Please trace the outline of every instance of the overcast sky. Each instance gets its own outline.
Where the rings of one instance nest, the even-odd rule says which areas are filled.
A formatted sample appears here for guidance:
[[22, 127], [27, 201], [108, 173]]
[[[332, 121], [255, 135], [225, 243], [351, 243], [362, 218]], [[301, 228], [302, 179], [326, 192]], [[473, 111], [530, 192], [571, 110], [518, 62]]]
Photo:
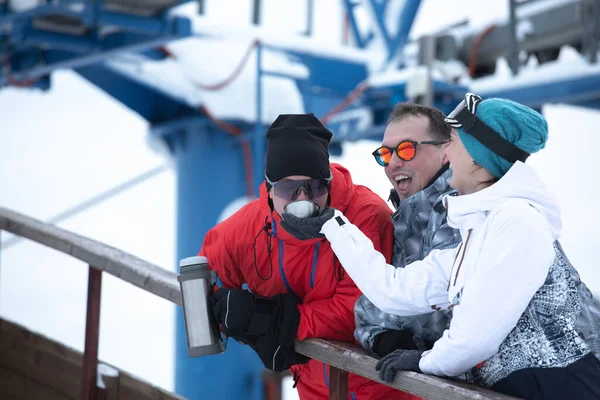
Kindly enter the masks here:
[[[52, 89], [48, 92], [8, 89], [0, 90], [2, 129], [0, 136], [0, 206], [11, 208], [43, 220], [168, 161], [163, 156], [152, 151], [148, 145], [147, 122], [73, 73], [65, 71], [54, 73]], [[551, 127], [547, 149], [528, 160], [561, 201], [564, 221], [563, 243], [569, 257], [596, 294], [600, 294], [600, 275], [597, 271], [595, 245], [600, 233], [600, 215], [594, 207], [599, 194], [596, 172], [590, 170], [600, 146], [600, 112], [552, 104], [543, 109]], [[0, 316], [17, 322], [79, 350], [83, 349], [87, 268], [83, 263], [35, 244], [24, 241], [2, 252], [0, 278]], [[163, 387], [173, 390], [173, 308], [169, 303], [104, 274], [100, 345], [100, 358]], [[152, 179], [64, 222], [60, 226], [117, 247], [165, 268], [175, 270], [175, 171], [168, 169]], [[506, 0], [464, 1], [424, 0], [414, 27], [414, 34], [435, 30], [463, 18], [474, 18], [477, 24], [506, 16]], [[390, 187], [381, 168], [374, 163], [370, 154], [376, 145], [373, 141], [346, 144], [340, 161], [350, 169], [356, 182], [365, 184], [386, 199]], [[304, 25], [298, 16], [305, 1], [264, 0], [264, 23], [274, 30], [299, 31]], [[208, 17], [226, 24], [246, 24], [250, 19], [250, 8], [240, 7], [241, 1], [207, 0]], [[315, 36], [335, 42], [339, 27], [336, 12], [342, 0], [319, 0], [315, 23]], [[9, 239], [4, 232], [1, 240]]]

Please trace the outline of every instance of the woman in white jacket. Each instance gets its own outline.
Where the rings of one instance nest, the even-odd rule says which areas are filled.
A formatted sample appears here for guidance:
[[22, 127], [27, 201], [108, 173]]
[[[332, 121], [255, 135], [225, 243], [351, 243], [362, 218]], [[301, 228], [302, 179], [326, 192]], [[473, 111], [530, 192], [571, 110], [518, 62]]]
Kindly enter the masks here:
[[449, 328], [429, 351], [397, 350], [383, 358], [376, 364], [382, 380], [392, 381], [397, 370], [409, 370], [442, 376], [458, 377], [511, 395], [529, 399], [600, 399], [600, 363], [573, 329], [580, 307], [576, 284], [576, 273], [569, 265], [557, 241], [561, 230], [560, 210], [554, 196], [548, 192], [533, 170], [524, 163], [529, 154], [542, 149], [547, 141], [547, 123], [540, 113], [507, 99], [490, 99], [483, 101], [476, 95], [468, 94], [446, 121], [454, 127], [451, 143], [447, 145], [446, 156], [451, 165], [453, 175], [450, 183], [461, 195], [444, 198], [449, 225], [460, 230], [463, 241], [458, 248], [446, 250], [435, 250], [423, 260], [398, 268], [389, 265], [368, 239], [337, 210], [328, 210], [319, 217], [304, 220], [305, 234], [327, 238], [344, 268], [368, 299], [383, 311], [401, 316], [418, 315], [434, 310], [452, 308], [454, 315]]

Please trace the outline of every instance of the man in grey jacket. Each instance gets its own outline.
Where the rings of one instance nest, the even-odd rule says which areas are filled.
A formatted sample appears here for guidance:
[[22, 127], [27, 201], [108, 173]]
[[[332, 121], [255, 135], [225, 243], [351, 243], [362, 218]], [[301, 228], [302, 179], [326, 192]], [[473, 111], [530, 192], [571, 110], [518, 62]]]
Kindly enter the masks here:
[[[393, 110], [380, 148], [373, 152], [376, 161], [382, 166], [393, 187], [390, 198], [397, 211], [392, 216], [394, 227], [394, 252], [392, 264], [399, 269], [414, 261], [422, 259], [433, 249], [449, 248], [457, 245], [461, 239], [459, 232], [446, 225], [446, 211], [441, 202], [445, 195], [455, 193], [449, 185], [451, 173], [443, 152], [450, 139], [451, 127], [444, 121], [445, 115], [435, 108], [411, 103], [399, 103]], [[431, 346], [448, 326], [451, 318], [451, 311], [433, 311], [429, 314], [413, 317], [401, 317], [385, 313], [373, 305], [366, 297], [361, 296], [355, 306], [356, 325], [355, 336], [364, 348], [381, 356], [385, 355], [398, 348], [419, 349]]]
[[[411, 103], [400, 103], [394, 109], [384, 136], [382, 146], [373, 152], [376, 161], [382, 166], [393, 187], [390, 198], [396, 209], [392, 217], [394, 228], [394, 252], [392, 263], [396, 268], [401, 268], [414, 261], [424, 259], [432, 250], [455, 247], [461, 240], [459, 232], [449, 227], [446, 222], [446, 210], [442, 204], [442, 197], [456, 193], [449, 185], [451, 172], [444, 156], [444, 149], [450, 139], [451, 128], [444, 120], [445, 116], [438, 109]], [[424, 350], [431, 347], [449, 325], [452, 316], [451, 311], [433, 311], [428, 314], [410, 317], [402, 317], [385, 313], [373, 305], [366, 297], [362, 295], [355, 305], [356, 327], [355, 336], [364, 348], [382, 357], [399, 348]], [[586, 286], [579, 279], [575, 270], [582, 307], [576, 325], [576, 330], [595, 354], [600, 357], [600, 306]]]

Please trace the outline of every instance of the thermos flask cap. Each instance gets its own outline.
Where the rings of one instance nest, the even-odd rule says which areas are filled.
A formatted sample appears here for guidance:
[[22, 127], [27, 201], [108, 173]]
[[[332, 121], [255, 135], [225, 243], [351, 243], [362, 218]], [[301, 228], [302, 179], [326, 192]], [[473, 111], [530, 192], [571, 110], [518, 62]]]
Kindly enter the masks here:
[[180, 274], [178, 277], [179, 282], [185, 281], [191, 279], [207, 279], [211, 284], [215, 282], [215, 273], [212, 271], [210, 269], [207, 258], [203, 256], [194, 256], [180, 260]]

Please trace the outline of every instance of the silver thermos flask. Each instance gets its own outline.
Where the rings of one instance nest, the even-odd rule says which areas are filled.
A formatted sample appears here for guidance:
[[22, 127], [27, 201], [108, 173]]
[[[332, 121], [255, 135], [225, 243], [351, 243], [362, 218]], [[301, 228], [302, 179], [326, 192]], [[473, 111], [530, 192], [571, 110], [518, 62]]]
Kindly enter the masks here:
[[180, 284], [188, 348], [188, 357], [195, 357], [221, 353], [225, 351], [225, 344], [221, 339], [219, 326], [213, 316], [209, 301], [212, 287], [216, 280], [217, 275], [215, 271], [211, 271], [206, 257], [200, 256], [186, 258], [180, 261], [180, 272], [178, 279]]

